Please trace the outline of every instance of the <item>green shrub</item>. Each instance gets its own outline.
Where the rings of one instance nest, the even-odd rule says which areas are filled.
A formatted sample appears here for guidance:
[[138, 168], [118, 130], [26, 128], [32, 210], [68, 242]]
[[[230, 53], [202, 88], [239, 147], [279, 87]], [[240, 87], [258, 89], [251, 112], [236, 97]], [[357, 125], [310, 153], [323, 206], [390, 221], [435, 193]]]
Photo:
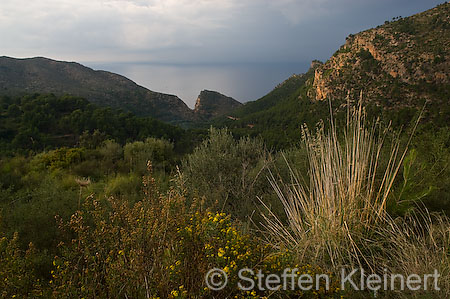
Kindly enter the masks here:
[[5, 233], [10, 237], [15, 232], [19, 232], [19, 240], [23, 249], [30, 241], [40, 250], [49, 250], [54, 252], [61, 236], [55, 221], [55, 216], [60, 215], [66, 219], [76, 210], [78, 201], [78, 188], [71, 188], [67, 189], [66, 182], [61, 182], [61, 177], [41, 174], [41, 184], [27, 190], [23, 189], [17, 192], [11, 192], [4, 194], [7, 198], [3, 199], [4, 204], [1, 206], [3, 223]]
[[270, 163], [269, 154], [261, 140], [245, 137], [236, 141], [227, 129], [218, 130], [211, 128], [207, 139], [189, 155], [183, 160], [182, 169], [187, 185], [191, 192], [196, 192], [201, 196], [205, 196], [208, 206], [220, 211], [225, 211], [243, 219], [251, 215], [257, 205], [257, 196], [263, 195], [270, 187], [264, 174], [265, 169]]
[[152, 138], [148, 138], [144, 141], [138, 141], [131, 143], [126, 144], [123, 149], [124, 153], [124, 159], [128, 164], [131, 170], [141, 175], [145, 173], [147, 163], [150, 159], [156, 170], [164, 170], [166, 166], [170, 166], [170, 162], [173, 158], [173, 144], [165, 140], [161, 139]]
[[81, 148], [67, 148], [63, 147], [49, 152], [45, 152], [37, 155], [33, 158], [32, 164], [37, 165], [43, 165], [48, 168], [52, 170], [59, 169], [66, 169], [71, 167], [81, 162], [84, 158], [85, 150]]
[[118, 174], [107, 182], [105, 189], [105, 194], [108, 196], [125, 196], [130, 197], [140, 192], [141, 186], [141, 178], [135, 174], [132, 173], [127, 175], [123, 174]]

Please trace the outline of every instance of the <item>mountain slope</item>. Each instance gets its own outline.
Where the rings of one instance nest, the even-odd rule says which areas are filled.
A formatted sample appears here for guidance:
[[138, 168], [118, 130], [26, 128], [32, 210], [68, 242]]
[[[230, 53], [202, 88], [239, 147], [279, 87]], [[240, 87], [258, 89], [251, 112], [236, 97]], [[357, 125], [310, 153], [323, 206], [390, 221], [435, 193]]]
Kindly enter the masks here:
[[322, 66], [315, 71], [315, 75], [310, 96], [316, 100], [345, 98], [348, 94], [351, 98], [357, 97], [362, 90], [365, 99], [383, 106], [395, 107], [416, 106], [419, 102], [428, 101], [443, 104], [448, 101], [450, 94], [450, 3], [445, 3], [422, 13], [392, 22], [387, 22], [383, 25], [348, 37], [345, 44]]
[[176, 96], [153, 92], [120, 75], [104, 71], [96, 71], [77, 63], [62, 62], [44, 58], [17, 59], [6, 57], [0, 57], [0, 94], [7, 95], [21, 95], [29, 93], [53, 93], [57, 95], [68, 94], [83, 97], [97, 105], [123, 109], [140, 116], [150, 116], [167, 122], [178, 123], [193, 121], [196, 117], [186, 104]]
[[208, 120], [215, 117], [226, 114], [230, 112], [236, 108], [241, 106], [243, 104], [230, 97], [224, 95], [215, 91], [203, 90], [198, 97], [194, 109], [194, 113], [203, 119]]
[[277, 85], [270, 93], [263, 97], [255, 101], [247, 102], [240, 108], [233, 111], [234, 115], [240, 118], [245, 118], [249, 117], [253, 113], [255, 113], [269, 109], [273, 107], [282, 103], [282, 101], [286, 99], [293, 94], [297, 92], [300, 87], [304, 85], [306, 81], [313, 75], [314, 71], [318, 66], [322, 64], [320, 61], [314, 60], [311, 64], [310, 70], [305, 74], [295, 74], [283, 82]]
[[328, 104], [323, 101], [311, 101], [307, 99], [307, 91], [306, 82], [314, 77], [314, 70], [321, 63], [313, 62], [311, 69], [305, 74], [294, 75], [279, 85], [267, 95], [256, 101], [246, 103], [234, 111], [227, 117], [223, 116], [215, 119], [214, 122], [218, 127], [226, 126], [232, 130], [235, 135], [240, 136], [248, 135], [253, 136], [261, 136], [267, 143], [270, 147], [281, 148], [285, 147], [300, 140], [301, 134], [300, 126], [305, 122], [312, 125], [320, 118], [325, 118], [328, 113]]
[[304, 122], [311, 126], [316, 122], [329, 116], [329, 99], [338, 114], [344, 110], [347, 98], [353, 101], [359, 99], [361, 93], [371, 115], [393, 120], [398, 125], [408, 124], [427, 101], [425, 118], [438, 126], [444, 126], [450, 124], [450, 3], [445, 3], [432, 9], [410, 17], [400, 19], [348, 37], [345, 44], [324, 64], [313, 62], [311, 69], [305, 74], [291, 77], [277, 87], [270, 93], [257, 101], [248, 103], [232, 112], [233, 119], [218, 118], [215, 123], [220, 126], [228, 126], [238, 135], [259, 135], [264, 137], [272, 147], [285, 147], [300, 140], [300, 127]]

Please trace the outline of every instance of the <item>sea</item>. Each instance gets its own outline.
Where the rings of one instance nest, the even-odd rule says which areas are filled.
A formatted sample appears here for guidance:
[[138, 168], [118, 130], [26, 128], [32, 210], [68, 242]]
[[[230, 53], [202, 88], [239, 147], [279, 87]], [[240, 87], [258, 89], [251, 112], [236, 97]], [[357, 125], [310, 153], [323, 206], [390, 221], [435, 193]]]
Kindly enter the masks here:
[[120, 74], [153, 91], [176, 95], [186, 103], [190, 108], [194, 107], [196, 99], [202, 90], [213, 90], [234, 98], [242, 103], [259, 99], [271, 91], [279, 84], [294, 74], [305, 73], [308, 69], [311, 62], [284, 62], [262, 63], [225, 63], [181, 64], [138, 62], [83, 62], [83, 64], [97, 70], [103, 70]]

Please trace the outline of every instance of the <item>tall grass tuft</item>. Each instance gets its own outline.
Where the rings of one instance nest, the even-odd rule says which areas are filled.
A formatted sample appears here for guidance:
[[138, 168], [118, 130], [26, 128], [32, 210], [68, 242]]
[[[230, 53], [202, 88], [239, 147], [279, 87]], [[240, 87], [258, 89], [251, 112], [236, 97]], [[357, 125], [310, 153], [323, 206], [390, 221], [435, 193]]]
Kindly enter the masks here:
[[[401, 150], [399, 135], [392, 132], [389, 127], [385, 128], [376, 122], [368, 127], [361, 101], [353, 110], [348, 109], [346, 125], [340, 133], [332, 119], [328, 131], [320, 124], [316, 133], [312, 134], [307, 128], [303, 126], [303, 138], [309, 162], [308, 180], [289, 166], [291, 181], [287, 183], [271, 174], [269, 179], [281, 202], [284, 207], [285, 217], [276, 214], [269, 205], [261, 201], [267, 210], [263, 215], [265, 221], [264, 226], [271, 241], [281, 247], [287, 247], [296, 252], [299, 263], [304, 263], [312, 260], [323, 267], [336, 271], [343, 267], [348, 268], [364, 268], [366, 272], [410, 275], [415, 274], [420, 275], [433, 273], [435, 269], [441, 274], [440, 293], [433, 290], [425, 295], [450, 297], [450, 221], [446, 216], [430, 214], [426, 209], [417, 209], [402, 217], [393, 218], [386, 210], [387, 201], [392, 199], [390, 195], [394, 182], [407, 152], [409, 143]], [[420, 292], [389, 292], [388, 297], [419, 297], [424, 294]]]
[[[278, 182], [271, 173], [271, 183], [283, 205], [287, 217], [288, 225], [284, 225], [278, 216], [271, 212], [268, 206], [269, 213], [264, 216], [266, 221], [264, 225], [271, 235], [286, 245], [295, 248], [303, 255], [331, 263], [333, 267], [345, 265], [356, 266], [368, 266], [372, 268], [372, 262], [364, 252], [367, 248], [362, 247], [360, 242], [371, 229], [386, 219], [386, 204], [395, 179], [408, 149], [400, 150], [399, 134], [390, 133], [390, 127], [384, 128], [377, 122], [368, 127], [364, 110], [361, 102], [352, 110], [348, 107], [347, 122], [342, 131], [338, 130], [332, 119], [328, 130], [325, 129], [323, 124], [319, 125], [316, 133], [311, 133], [305, 125], [302, 129], [303, 137], [309, 163], [309, 185], [303, 177], [290, 168], [291, 183]], [[382, 150], [388, 136], [392, 136], [391, 146], [386, 158], [382, 156], [387, 152]], [[382, 160], [387, 162], [381, 168]]]

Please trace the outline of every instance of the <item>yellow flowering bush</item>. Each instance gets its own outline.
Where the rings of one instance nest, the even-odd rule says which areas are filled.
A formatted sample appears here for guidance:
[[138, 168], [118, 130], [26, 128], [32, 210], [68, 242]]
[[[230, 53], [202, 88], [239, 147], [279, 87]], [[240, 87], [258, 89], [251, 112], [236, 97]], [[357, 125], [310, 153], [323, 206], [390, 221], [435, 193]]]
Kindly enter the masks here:
[[[293, 259], [289, 252], [276, 250], [262, 242], [252, 234], [244, 233], [228, 214], [222, 213], [213, 213], [202, 208], [198, 201], [187, 205], [182, 184], [177, 184], [165, 194], [158, 193], [152, 177], [144, 177], [146, 197], [132, 206], [125, 201], [112, 198], [103, 201], [90, 197], [86, 201], [82, 210], [76, 212], [67, 223], [60, 221], [60, 226], [71, 238], [71, 243], [61, 245], [61, 254], [55, 258], [51, 286], [54, 297], [87, 298], [204, 298], [263, 298], [273, 294], [259, 290], [241, 291], [238, 287], [238, 271], [243, 268], [259, 270], [269, 273], [281, 274], [283, 269], [293, 264]], [[210, 290], [206, 285], [205, 275], [212, 268], [219, 268], [226, 272], [229, 278], [227, 286], [219, 291]], [[333, 290], [318, 293], [276, 292], [274, 296], [297, 298], [324, 298], [337, 292]], [[312, 267], [306, 271], [315, 271]]]
[[[185, 226], [177, 228], [177, 239], [179, 240], [173, 254], [175, 255], [174, 262], [168, 268], [171, 281], [176, 281], [179, 285], [183, 285], [190, 295], [194, 294], [207, 297], [211, 296], [210, 291], [206, 286], [204, 280], [205, 275], [211, 268], [219, 268], [224, 270], [230, 278], [238, 278], [237, 273], [239, 269], [246, 267], [254, 267], [262, 260], [263, 254], [263, 248], [256, 243], [252, 241], [250, 236], [241, 233], [233, 223], [229, 215], [222, 213], [214, 214], [210, 212], [195, 212], [189, 218]], [[220, 293], [227, 294], [238, 291], [236, 281], [230, 280], [227, 288]], [[222, 297], [219, 293], [215, 293], [214, 297], [218, 298]], [[192, 279], [192, 274], [198, 277], [197, 279]]]
[[11, 240], [0, 235], [0, 297], [5, 298], [16, 298], [37, 297], [43, 295], [43, 289], [40, 281], [33, 272], [33, 259], [34, 249], [32, 244], [30, 244], [28, 250], [24, 252], [18, 247], [18, 234], [16, 233]]
[[[170, 281], [175, 282], [176, 287], [169, 293], [169, 298], [264, 298], [269, 295], [284, 298], [331, 298], [339, 296], [338, 281], [329, 273], [323, 273], [322, 269], [310, 265], [300, 266], [294, 263], [294, 256], [289, 251], [275, 249], [268, 245], [264, 245], [261, 240], [250, 234], [243, 233], [229, 215], [223, 213], [197, 212], [191, 215], [183, 227], [177, 228], [177, 245], [172, 253], [172, 264], [168, 265], [169, 277]], [[316, 273], [329, 275], [331, 283], [330, 289], [326, 290], [324, 281], [320, 281], [320, 289], [306, 292], [295, 291], [281, 291], [273, 292], [258, 290], [243, 291], [238, 288], [240, 270], [245, 268], [252, 269], [256, 273], [259, 269], [265, 274], [275, 274], [280, 276], [286, 268], [298, 268], [297, 275], [308, 274], [314, 277]], [[219, 291], [210, 290], [204, 280], [206, 273], [213, 268], [221, 269], [227, 274], [228, 280], [226, 287]]]
[[151, 177], [144, 177], [145, 198], [132, 206], [127, 202], [123, 200], [112, 198], [105, 200], [98, 200], [93, 197], [87, 198], [82, 210], [76, 212], [67, 223], [60, 221], [60, 226], [72, 239], [69, 244], [61, 244], [61, 254], [55, 258], [52, 286], [55, 297], [100, 298], [126, 297], [131, 298], [146, 298], [152, 295], [163, 298], [167, 297], [171, 291], [171, 284], [168, 280], [166, 265], [170, 263], [170, 253], [176, 242], [176, 229], [181, 226], [187, 216], [185, 198], [174, 187], [165, 194], [160, 194], [155, 187], [155, 180]]

